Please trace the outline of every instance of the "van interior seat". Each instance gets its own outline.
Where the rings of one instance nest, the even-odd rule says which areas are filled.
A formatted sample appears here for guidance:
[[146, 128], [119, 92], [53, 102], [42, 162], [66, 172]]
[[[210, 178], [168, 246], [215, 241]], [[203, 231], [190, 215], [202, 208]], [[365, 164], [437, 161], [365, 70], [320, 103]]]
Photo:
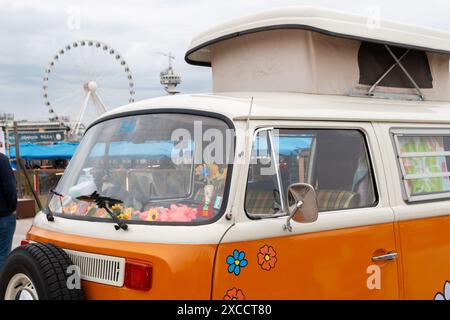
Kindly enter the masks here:
[[355, 208], [359, 206], [359, 194], [350, 191], [328, 190], [317, 190], [316, 193], [319, 211], [334, 210], [340, 209]]
[[263, 190], [259, 190], [249, 189], [246, 194], [245, 199], [245, 206], [247, 213], [256, 214], [269, 214], [273, 213], [273, 214], [277, 213], [278, 204], [276, 202], [275, 196], [273, 191]]
[[[358, 207], [359, 199], [359, 194], [350, 191], [328, 190], [318, 190], [316, 194], [317, 194], [318, 207], [319, 211], [345, 209]], [[257, 190], [251, 189], [247, 191], [245, 201], [247, 213], [258, 214], [265, 214], [276, 213], [277, 204], [274, 195], [274, 193], [266, 190]]]
[[[245, 208], [247, 213], [256, 214], [272, 214], [277, 213], [277, 209], [281, 207], [275, 190], [271, 190], [274, 186], [273, 182], [269, 180], [270, 181], [256, 182], [253, 181], [248, 183], [245, 199]], [[360, 194], [351, 191], [341, 190], [327, 190], [316, 190], [316, 194], [317, 198], [319, 211], [335, 210], [353, 208], [359, 207]], [[195, 194], [194, 199], [200, 202], [203, 200], [204, 192], [202, 187]]]

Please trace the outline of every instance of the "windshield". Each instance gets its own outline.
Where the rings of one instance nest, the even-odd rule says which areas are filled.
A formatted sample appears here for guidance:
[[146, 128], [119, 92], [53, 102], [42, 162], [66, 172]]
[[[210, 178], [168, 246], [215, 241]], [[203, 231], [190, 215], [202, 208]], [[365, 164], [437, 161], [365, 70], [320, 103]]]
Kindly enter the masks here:
[[106, 210], [97, 208], [95, 204], [78, 200], [77, 197], [90, 195], [95, 191], [104, 196], [122, 200], [122, 204], [113, 206], [114, 212], [122, 219], [139, 223], [205, 223], [217, 217], [225, 203], [224, 198], [227, 178], [228, 164], [223, 155], [227, 154], [226, 148], [230, 149], [230, 144], [218, 138], [230, 136], [230, 129], [224, 121], [214, 118], [196, 115], [167, 113], [140, 115], [116, 118], [99, 123], [87, 131], [57, 188], [59, 195], [55, 194], [49, 202], [49, 207], [56, 216], [89, 220], [112, 221]]

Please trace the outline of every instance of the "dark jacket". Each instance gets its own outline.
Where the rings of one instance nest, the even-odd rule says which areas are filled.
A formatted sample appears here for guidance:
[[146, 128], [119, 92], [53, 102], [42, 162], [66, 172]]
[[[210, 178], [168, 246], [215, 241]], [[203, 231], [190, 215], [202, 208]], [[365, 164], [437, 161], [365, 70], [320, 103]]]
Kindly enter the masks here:
[[15, 177], [12, 170], [8, 158], [4, 154], [0, 153], [0, 217], [6, 216], [12, 213], [16, 210], [17, 204], [17, 199], [16, 184]]

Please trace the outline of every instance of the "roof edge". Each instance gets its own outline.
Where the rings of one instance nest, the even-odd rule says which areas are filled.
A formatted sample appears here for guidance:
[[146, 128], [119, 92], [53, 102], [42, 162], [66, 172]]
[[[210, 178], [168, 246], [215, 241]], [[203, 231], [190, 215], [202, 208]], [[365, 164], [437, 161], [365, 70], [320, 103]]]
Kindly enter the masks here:
[[[272, 12], [278, 13], [280, 19], [285, 18], [292, 21], [293, 16], [283, 15], [285, 11], [278, 9], [264, 12], [237, 19], [217, 26], [209, 30], [213, 34], [208, 36], [208, 31], [207, 31], [194, 38], [191, 43], [191, 46], [197, 42], [199, 43], [188, 49], [185, 55], [185, 60], [188, 64], [202, 66], [211, 66], [210, 61], [202, 61], [191, 57], [194, 53], [207, 47], [226, 40], [254, 33], [285, 29], [297, 29], [311, 31], [331, 36], [336, 37], [360, 41], [365, 41], [375, 43], [386, 44], [405, 48], [446, 54], [450, 55], [450, 49], [443, 49], [438, 47], [428, 46], [423, 46], [397, 41], [385, 40], [374, 37], [356, 35], [350, 33], [335, 32], [331, 30], [318, 27], [311, 25], [299, 23], [273, 24], [266, 24], [270, 19], [251, 20], [249, 23], [241, 24], [243, 28], [237, 31], [228, 33], [215, 37], [214, 35], [220, 33], [220, 26], [226, 31], [228, 29], [239, 29], [239, 25], [233, 25], [233, 23], [242, 22], [246, 18], [251, 19]], [[344, 20], [344, 18], [359, 19], [363, 19], [364, 16], [314, 7], [296, 7], [304, 12], [311, 15], [305, 18], [325, 19], [339, 24], [340, 23], [356, 24], [357, 22], [349, 20]], [[450, 44], [450, 33], [442, 30], [399, 23], [387, 20], [381, 20], [381, 24], [387, 24], [386, 28], [394, 31], [398, 33], [407, 32], [407, 29], [403, 30], [398, 30], [393, 27], [409, 27], [426, 32], [429, 34], [423, 34], [424, 37], [432, 39], [429, 33], [435, 32], [436, 33], [435, 40], [439, 40], [438, 36], [447, 36]], [[331, 20], [326, 14], [338, 14], [337, 18]], [[250, 26], [259, 23], [263, 24], [261, 27], [252, 27]]]

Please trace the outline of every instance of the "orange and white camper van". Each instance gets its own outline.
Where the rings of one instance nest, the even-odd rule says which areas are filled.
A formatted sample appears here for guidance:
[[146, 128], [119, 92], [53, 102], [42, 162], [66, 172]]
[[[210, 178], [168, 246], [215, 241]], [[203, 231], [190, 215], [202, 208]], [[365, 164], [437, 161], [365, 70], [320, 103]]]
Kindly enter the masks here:
[[[106, 113], [90, 125], [46, 209], [37, 214], [24, 244], [9, 255], [0, 283], [2, 299], [334, 299], [450, 299], [450, 84], [449, 73], [450, 33], [314, 8], [292, 8], [256, 14], [221, 25], [194, 38], [186, 54], [187, 63], [212, 68], [213, 93], [167, 96], [133, 103]], [[76, 286], [79, 274], [82, 287]]]

